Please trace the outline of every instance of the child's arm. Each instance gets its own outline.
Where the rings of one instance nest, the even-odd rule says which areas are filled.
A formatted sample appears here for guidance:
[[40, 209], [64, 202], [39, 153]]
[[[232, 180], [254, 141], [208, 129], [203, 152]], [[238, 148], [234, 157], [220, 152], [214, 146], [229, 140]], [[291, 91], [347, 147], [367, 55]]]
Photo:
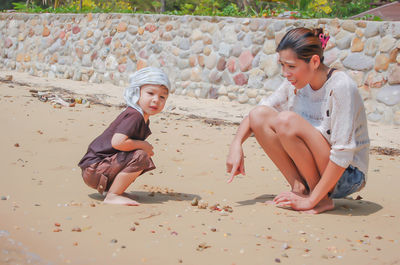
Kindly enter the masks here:
[[313, 191], [307, 196], [298, 194], [291, 192], [282, 193], [274, 199], [275, 203], [280, 205], [292, 207], [295, 210], [309, 210], [314, 208], [334, 187], [346, 169], [337, 165], [333, 162], [329, 161], [327, 166], [320, 180], [317, 184]]
[[231, 174], [230, 178], [227, 183], [231, 183], [235, 175], [241, 174], [245, 175], [244, 162], [244, 156], [242, 147], [242, 143], [250, 136], [251, 132], [249, 118], [247, 115], [240, 124], [234, 139], [231, 144], [229, 153], [226, 162], [227, 172]]
[[114, 149], [122, 151], [132, 151], [137, 149], [141, 149], [145, 151], [149, 156], [153, 156], [154, 154], [152, 145], [146, 141], [136, 140], [131, 139], [126, 135], [119, 133], [115, 133], [112, 138], [111, 140], [111, 144]]

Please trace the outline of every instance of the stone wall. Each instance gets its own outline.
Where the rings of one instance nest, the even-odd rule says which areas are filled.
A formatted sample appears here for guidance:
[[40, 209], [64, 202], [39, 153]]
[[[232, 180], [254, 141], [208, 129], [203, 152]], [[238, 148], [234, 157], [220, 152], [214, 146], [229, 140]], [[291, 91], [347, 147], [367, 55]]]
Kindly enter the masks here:
[[176, 16], [131, 14], [16, 14], [0, 14], [0, 68], [29, 72], [32, 75], [74, 79], [97, 83], [110, 82], [125, 87], [130, 73], [144, 66], [153, 66], [162, 67], [169, 75], [174, 86], [173, 93], [205, 98], [215, 98], [226, 101], [255, 104], [263, 97], [272, 93], [282, 81], [275, 51], [276, 46], [287, 30], [293, 27], [303, 26], [310, 27], [322, 26], [332, 35], [325, 52], [325, 64], [347, 71], [355, 80], [364, 99], [369, 121], [400, 124], [400, 22], [374, 22], [331, 19], [307, 20], [289, 20], [210, 17]]

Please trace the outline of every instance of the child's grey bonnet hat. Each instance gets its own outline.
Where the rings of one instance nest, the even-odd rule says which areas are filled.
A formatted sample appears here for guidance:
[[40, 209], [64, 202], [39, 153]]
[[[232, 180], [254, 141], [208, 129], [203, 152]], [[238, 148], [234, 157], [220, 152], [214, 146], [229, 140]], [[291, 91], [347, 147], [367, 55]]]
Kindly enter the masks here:
[[141, 86], [148, 84], [158, 85], [162, 85], [166, 87], [169, 92], [170, 88], [170, 82], [168, 77], [164, 71], [158, 68], [154, 67], [146, 67], [139, 70], [132, 74], [129, 78], [129, 86], [125, 89], [124, 96], [127, 105], [137, 110], [143, 115], [143, 112], [141, 108], [137, 103], [140, 97], [140, 90]]

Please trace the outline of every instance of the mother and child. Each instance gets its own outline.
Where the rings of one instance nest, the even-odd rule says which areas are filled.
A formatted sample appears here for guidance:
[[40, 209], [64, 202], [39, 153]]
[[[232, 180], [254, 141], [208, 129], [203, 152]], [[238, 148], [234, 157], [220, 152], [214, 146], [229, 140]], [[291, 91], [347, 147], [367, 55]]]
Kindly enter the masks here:
[[[281, 172], [291, 186], [291, 191], [281, 193], [274, 198], [273, 202], [278, 206], [311, 213], [320, 213], [334, 208], [333, 198], [343, 198], [365, 187], [369, 156], [369, 140], [364, 105], [356, 84], [345, 72], [330, 68], [324, 64], [323, 50], [329, 37], [320, 29], [295, 28], [288, 31], [276, 49], [282, 69], [282, 74], [286, 79], [271, 96], [265, 98], [243, 119], [231, 144], [226, 163], [227, 171], [230, 175], [229, 183], [239, 174], [245, 174], [243, 144], [252, 133], [265, 152]], [[107, 192], [103, 203], [129, 205], [140, 205], [129, 197], [124, 192], [131, 183], [140, 175], [155, 168], [152, 160], [153, 148], [145, 139], [151, 134], [149, 127], [149, 117], [161, 112], [165, 105], [170, 89], [170, 83], [166, 74], [158, 68], [147, 67], [135, 72], [130, 79], [130, 86], [125, 90], [124, 97], [128, 106], [109, 126], [106, 130], [89, 145], [87, 152], [79, 163], [84, 182], [101, 193]]]

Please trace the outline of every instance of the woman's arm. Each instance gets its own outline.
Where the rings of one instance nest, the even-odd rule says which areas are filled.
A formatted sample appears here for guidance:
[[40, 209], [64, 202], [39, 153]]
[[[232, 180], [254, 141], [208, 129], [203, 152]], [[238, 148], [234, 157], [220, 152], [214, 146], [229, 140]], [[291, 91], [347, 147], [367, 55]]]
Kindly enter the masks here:
[[244, 156], [242, 147], [242, 143], [251, 135], [251, 130], [248, 115], [242, 121], [232, 142], [230, 148], [226, 163], [227, 171], [230, 175], [230, 180], [229, 178], [228, 183], [232, 182], [235, 175], [241, 174], [245, 175], [244, 162]]
[[345, 170], [346, 169], [336, 164], [330, 160], [320, 180], [317, 184], [313, 191], [311, 193], [309, 197], [309, 202], [310, 200], [311, 205], [310, 209], [316, 206], [334, 187], [341, 177]]
[[112, 138], [111, 140], [111, 144], [114, 149], [121, 151], [131, 151], [135, 150], [140, 149], [144, 150], [149, 156], [153, 156], [154, 155], [153, 150], [153, 146], [146, 141], [136, 140], [130, 139], [127, 135], [119, 133], [115, 133]]

